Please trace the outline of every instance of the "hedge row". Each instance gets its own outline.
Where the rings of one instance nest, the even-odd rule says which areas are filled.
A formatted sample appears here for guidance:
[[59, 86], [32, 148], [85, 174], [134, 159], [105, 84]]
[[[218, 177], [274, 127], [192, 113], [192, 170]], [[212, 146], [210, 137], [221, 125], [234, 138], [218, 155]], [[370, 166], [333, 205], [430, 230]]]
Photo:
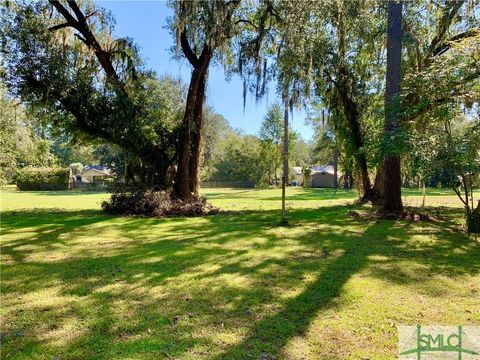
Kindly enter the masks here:
[[27, 167], [17, 171], [14, 176], [14, 181], [19, 189], [20, 190], [65, 190], [69, 189], [70, 177], [70, 168], [31, 168]]

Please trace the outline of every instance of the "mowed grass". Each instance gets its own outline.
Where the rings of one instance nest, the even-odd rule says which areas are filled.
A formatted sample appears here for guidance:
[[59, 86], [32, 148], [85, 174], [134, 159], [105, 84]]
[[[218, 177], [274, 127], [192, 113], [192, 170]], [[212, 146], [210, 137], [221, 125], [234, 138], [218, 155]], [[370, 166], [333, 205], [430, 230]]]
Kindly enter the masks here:
[[[102, 201], [108, 199], [109, 194], [102, 192], [52, 191], [32, 191], [20, 192], [10, 188], [1, 192], [0, 201], [0, 207], [2, 211], [12, 210], [39, 209], [98, 210]], [[206, 196], [210, 202], [224, 210], [269, 210], [278, 209], [281, 193], [280, 189], [202, 189], [202, 195]], [[287, 192], [287, 207], [292, 208], [309, 208], [328, 205], [337, 205], [350, 203], [358, 197], [354, 190], [346, 190], [289, 188]], [[426, 206], [438, 206], [461, 207], [462, 204], [452, 190], [446, 189], [427, 189]], [[408, 206], [420, 206], [422, 202], [422, 196], [420, 190], [410, 189], [403, 189], [403, 203]], [[476, 196], [480, 196], [480, 191], [476, 191]]]
[[[207, 189], [202, 192], [215, 205], [229, 211], [215, 216], [158, 219], [108, 216], [99, 211], [99, 202], [109, 195], [99, 193], [45, 192], [1, 192], [1, 359], [374, 359], [395, 359], [397, 349], [397, 325], [415, 324], [478, 325], [480, 321], [480, 243], [458, 231], [462, 220], [461, 203], [447, 190], [428, 190], [427, 210], [445, 215], [441, 222], [417, 222], [350, 218], [348, 213], [356, 196], [353, 191], [316, 189], [288, 189], [289, 227], [279, 227], [280, 190]], [[405, 202], [414, 206], [422, 201], [419, 191], [406, 190]]]

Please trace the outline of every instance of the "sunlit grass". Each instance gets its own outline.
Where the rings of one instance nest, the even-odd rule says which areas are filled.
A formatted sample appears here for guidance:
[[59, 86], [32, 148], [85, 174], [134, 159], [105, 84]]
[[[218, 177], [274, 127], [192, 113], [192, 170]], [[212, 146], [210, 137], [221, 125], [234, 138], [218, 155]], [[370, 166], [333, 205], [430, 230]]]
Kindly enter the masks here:
[[[46, 208], [69, 209], [100, 209], [101, 200], [108, 199], [109, 195], [103, 192], [55, 191], [29, 191], [25, 192], [15, 191], [12, 187], [0, 192], [0, 206], [3, 211], [25, 209]], [[236, 189], [213, 188], [201, 190], [202, 195], [206, 196], [210, 202], [224, 210], [269, 210], [278, 209], [281, 196], [281, 189]], [[318, 206], [348, 204], [355, 200], [358, 196], [355, 190], [309, 189], [295, 187], [287, 189], [287, 205], [292, 208], [314, 208]], [[426, 206], [441, 206], [460, 207], [463, 205], [451, 189], [427, 189]], [[403, 202], [409, 206], [420, 206], [422, 202], [422, 195], [420, 190], [414, 189], [404, 189], [402, 193]], [[480, 191], [475, 191], [475, 197], [480, 198]]]
[[[108, 195], [100, 193], [2, 192], [1, 197], [2, 220], [1, 249], [1, 356], [8, 359], [274, 359], [388, 359], [396, 357], [397, 324], [452, 324], [477, 325], [480, 320], [480, 245], [459, 231], [458, 226], [462, 221], [461, 204], [451, 191], [431, 189], [427, 198], [427, 210], [441, 212], [447, 219], [441, 223], [419, 223], [354, 219], [346, 216], [356, 195], [353, 191], [316, 189], [288, 189], [290, 227], [278, 227], [280, 190], [207, 189], [202, 192], [215, 205], [234, 212], [197, 218], [150, 219], [106, 216], [99, 211], [99, 202]], [[420, 191], [403, 191], [408, 201], [421, 201]]]

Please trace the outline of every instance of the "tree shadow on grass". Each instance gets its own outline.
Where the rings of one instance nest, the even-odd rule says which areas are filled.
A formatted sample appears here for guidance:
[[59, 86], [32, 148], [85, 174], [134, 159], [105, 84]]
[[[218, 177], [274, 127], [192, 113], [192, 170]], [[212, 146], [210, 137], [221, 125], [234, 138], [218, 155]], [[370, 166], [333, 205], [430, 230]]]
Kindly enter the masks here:
[[27, 246], [32, 245], [52, 250], [59, 244], [68, 245], [68, 240], [61, 239], [62, 235], [70, 233], [76, 229], [82, 227], [86, 227], [112, 218], [104, 215], [99, 211], [86, 210], [74, 211], [48, 210], [37, 209], [39, 210], [17, 211], [2, 212], [2, 220], [1, 233], [4, 238], [10, 235], [21, 236], [21, 238], [10, 241], [2, 241], [1, 249], [4, 254], [12, 257], [15, 262], [22, 262], [28, 254], [35, 251], [32, 249], [21, 249]]
[[[373, 251], [355, 246], [357, 239], [351, 238], [352, 246], [343, 246], [343, 254], [330, 261], [325, 270], [321, 272], [313, 283], [307, 285], [301, 294], [292, 298], [285, 303], [281, 311], [260, 321], [251, 329], [246, 338], [226, 352], [219, 355], [215, 359], [242, 359], [252, 357], [257, 358], [263, 354], [263, 359], [277, 358], [288, 341], [294, 336], [304, 334], [315, 315], [323, 309], [327, 308], [335, 298], [339, 297], [343, 286], [350, 278], [354, 274], [358, 272], [368, 264], [368, 257]], [[363, 233], [364, 238], [369, 236], [370, 228]], [[388, 231], [388, 226], [383, 230]], [[261, 349], [261, 355], [257, 352]]]
[[[407, 236], [415, 223], [387, 221], [373, 223], [359, 236], [347, 236], [344, 241], [340, 241], [333, 247], [343, 250], [343, 254], [331, 261], [319, 274], [315, 281], [307, 286], [301, 294], [285, 302], [282, 310], [275, 314], [266, 317], [254, 325], [242, 341], [214, 358], [217, 359], [242, 359], [249, 358], [276, 359], [280, 357], [287, 342], [295, 336], [302, 336], [318, 313], [330, 307], [333, 301], [340, 296], [343, 286], [353, 275], [371, 267], [370, 273], [381, 279], [406, 286], [414, 286], [416, 291], [431, 292], [434, 297], [438, 290], [434, 285], [424, 286], [429, 276], [440, 274], [453, 277], [465, 274], [476, 274], [480, 272], [480, 263], [474, 259], [480, 258], [480, 246], [468, 240], [464, 235], [454, 231], [447, 230], [438, 235], [441, 241], [422, 244], [419, 248], [409, 242]], [[404, 271], [395, 265], [399, 260], [412, 259], [418, 265], [423, 266], [420, 272], [412, 273]], [[372, 260], [375, 255], [386, 256], [388, 260]]]
[[[26, 239], [6, 241], [7, 253], [12, 255], [14, 262], [2, 265], [2, 294], [13, 297], [56, 287], [65, 304], [45, 311], [37, 306], [25, 309], [26, 324], [41, 326], [42, 321], [54, 325], [70, 315], [86, 323], [82, 332], [60, 347], [35, 336], [16, 337], [11, 335], [6, 336], [7, 350], [34, 357], [42, 353], [61, 354], [85, 358], [108, 359], [119, 357], [138, 357], [144, 354], [160, 357], [181, 357], [188, 353], [200, 358], [237, 359], [280, 356], [289, 340], [295, 336], [304, 334], [315, 317], [328, 308], [339, 298], [346, 283], [353, 275], [369, 269], [372, 275], [386, 281], [420, 288], [421, 274], [399, 272], [395, 265], [399, 260], [408, 259], [422, 267], [422, 271], [453, 276], [480, 272], [479, 246], [444, 224], [362, 220], [345, 217], [350, 207], [335, 206], [306, 210], [297, 209], [290, 212], [291, 228], [277, 228], [278, 211], [245, 212], [192, 219], [178, 218], [165, 219], [113, 218], [93, 212], [69, 212], [52, 214], [48, 211], [11, 214], [2, 220], [2, 228], [8, 235], [33, 227], [39, 230]], [[87, 229], [94, 224], [116, 231], [130, 241], [103, 253], [87, 248], [59, 261], [28, 261], [27, 256], [37, 251], [53, 251], [60, 240], [64, 248], [78, 243], [72, 230]], [[249, 328], [242, 341], [220, 352], [215, 337], [217, 332], [232, 331], [240, 325]], [[436, 241], [419, 243], [411, 238], [421, 232], [434, 234]], [[295, 288], [302, 288], [298, 295], [283, 298], [280, 293]], [[305, 283], [303, 277], [315, 273], [313, 281]], [[264, 310], [273, 303], [279, 310], [271, 312]], [[253, 318], [248, 312], [252, 309], [259, 315]], [[376, 254], [384, 257], [382, 261], [373, 259]], [[205, 331], [192, 337], [202, 326]], [[99, 238], [99, 247], [108, 240]], [[14, 328], [9, 327], [8, 334], [14, 333]], [[23, 247], [34, 244], [36, 249]], [[18, 240], [23, 246], [14, 247]], [[19, 316], [8, 312], [6, 316]]]

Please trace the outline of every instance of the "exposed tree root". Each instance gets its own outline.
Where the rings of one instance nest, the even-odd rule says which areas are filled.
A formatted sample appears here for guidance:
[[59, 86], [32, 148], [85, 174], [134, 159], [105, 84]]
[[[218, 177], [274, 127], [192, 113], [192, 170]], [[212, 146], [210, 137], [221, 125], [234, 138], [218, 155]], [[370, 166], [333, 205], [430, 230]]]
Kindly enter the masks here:
[[349, 211], [347, 215], [354, 218], [375, 219], [402, 220], [416, 221], [437, 222], [445, 220], [441, 218], [428, 213], [422, 210], [414, 208], [405, 208], [400, 211], [391, 211], [380, 209], [376, 209], [361, 211], [353, 210]]
[[357, 205], [364, 205], [370, 203], [373, 205], [383, 205], [384, 201], [384, 198], [377, 193], [374, 189], [370, 189], [372, 190], [367, 193], [366, 193], [354, 203]]

